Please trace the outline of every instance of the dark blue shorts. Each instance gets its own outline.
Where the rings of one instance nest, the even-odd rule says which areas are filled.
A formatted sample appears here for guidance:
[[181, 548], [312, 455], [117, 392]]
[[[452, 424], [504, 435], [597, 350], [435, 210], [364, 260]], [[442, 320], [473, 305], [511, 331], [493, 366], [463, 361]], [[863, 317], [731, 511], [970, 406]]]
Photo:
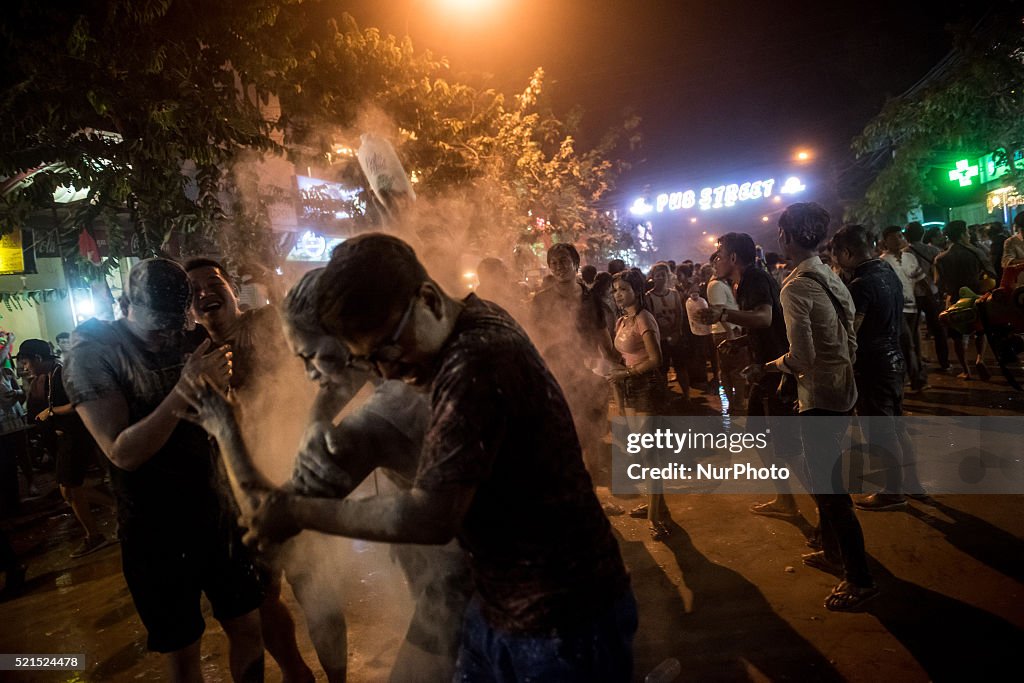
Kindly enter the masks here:
[[472, 601], [467, 611], [454, 680], [466, 683], [529, 681], [536, 683], [617, 683], [631, 681], [633, 666], [633, 640], [638, 624], [637, 604], [631, 588], [606, 613], [589, 622], [551, 634], [535, 635], [515, 634], [495, 629], [485, 620], [476, 601]]

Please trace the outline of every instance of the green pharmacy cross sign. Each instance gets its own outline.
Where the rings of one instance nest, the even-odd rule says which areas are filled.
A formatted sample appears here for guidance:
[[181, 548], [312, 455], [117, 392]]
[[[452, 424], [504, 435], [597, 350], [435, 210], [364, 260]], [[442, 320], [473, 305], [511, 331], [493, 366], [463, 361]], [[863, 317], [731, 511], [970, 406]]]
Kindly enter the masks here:
[[951, 182], [959, 182], [960, 187], [966, 187], [972, 185], [972, 178], [979, 176], [979, 166], [976, 164], [971, 165], [968, 159], [963, 159], [956, 162], [956, 168], [949, 171], [948, 175]]

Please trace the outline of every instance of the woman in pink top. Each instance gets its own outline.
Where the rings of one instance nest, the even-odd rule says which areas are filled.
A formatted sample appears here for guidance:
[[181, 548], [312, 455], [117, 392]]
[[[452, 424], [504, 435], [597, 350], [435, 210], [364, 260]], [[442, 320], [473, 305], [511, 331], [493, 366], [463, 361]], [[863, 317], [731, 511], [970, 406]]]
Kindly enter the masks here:
[[[644, 278], [636, 272], [626, 271], [615, 275], [612, 287], [614, 302], [625, 313], [617, 320], [614, 347], [622, 354], [626, 368], [609, 373], [608, 380], [619, 383], [621, 389], [623, 412], [627, 418], [652, 415], [658, 411], [666, 391], [665, 376], [661, 371], [661, 352], [659, 327], [655, 318], [644, 306]], [[654, 540], [662, 540], [670, 534], [664, 521], [669, 515], [663, 494], [652, 486], [647, 505], [642, 505], [631, 512], [632, 517], [646, 516], [650, 523], [651, 535]]]

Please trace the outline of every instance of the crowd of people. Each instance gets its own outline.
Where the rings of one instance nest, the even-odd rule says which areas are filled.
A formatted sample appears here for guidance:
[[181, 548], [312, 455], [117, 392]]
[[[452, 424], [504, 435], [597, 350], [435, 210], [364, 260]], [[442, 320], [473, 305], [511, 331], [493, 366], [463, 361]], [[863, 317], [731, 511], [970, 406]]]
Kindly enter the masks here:
[[[702, 394], [717, 397], [723, 408], [769, 424], [789, 416], [835, 418], [802, 420], [799, 433], [779, 429], [770, 457], [802, 474], [821, 521], [804, 564], [842, 577], [824, 603], [829, 610], [854, 612], [877, 594], [855, 510], [890, 511], [927, 496], [914, 472], [915, 453], [899, 422], [905, 393], [929, 390], [920, 332], [922, 318], [935, 345], [938, 372], [949, 368], [948, 334], [965, 379], [986, 375], [980, 340], [973, 368], [966, 363], [963, 337], [940, 326], [937, 313], [966, 287], [981, 292], [1006, 267], [1024, 264], [1024, 213], [1010, 239], [954, 221], [938, 232], [913, 223], [875, 233], [851, 224], [832, 234], [828, 212], [815, 203], [789, 205], [779, 220], [780, 253], [764, 253], [746, 233], [723, 234], [709, 263], [661, 261], [645, 273], [615, 259], [600, 273], [569, 244], [553, 244], [546, 255], [551, 278], [538, 293], [525, 293], [500, 259], [481, 262], [477, 292], [458, 299], [438, 285], [410, 246], [394, 236], [369, 232], [337, 246], [328, 265], [305, 274], [280, 304], [243, 312], [227, 268], [211, 259], [142, 261], [131, 270], [120, 320], [87, 320], [56, 351], [46, 340], [26, 339], [0, 374], [5, 448], [25, 441], [27, 419], [51, 427], [58, 484], [85, 533], [75, 558], [113, 544], [97, 527], [89, 505], [116, 505], [123, 572], [152, 650], [165, 654], [172, 680], [200, 680], [201, 594], [205, 594], [230, 641], [230, 671], [235, 680], [262, 680], [264, 646], [291, 682], [314, 679], [296, 644], [295, 621], [280, 597], [283, 580], [293, 587], [327, 680], [345, 680], [347, 656], [345, 614], [318, 606], [317, 572], [293, 546], [302, 530], [392, 544], [417, 605], [392, 674], [395, 680], [496, 680], [625, 681], [632, 676], [632, 641], [639, 620], [629, 576], [593, 481], [607, 464], [609, 406], [628, 419], [693, 413]], [[291, 479], [277, 486], [252, 466], [244, 409], [257, 399], [264, 370], [277, 364], [287, 349], [304, 364], [315, 398], [294, 461]], [[894, 465], [882, 491], [861, 498], [822, 492], [808, 459], [838, 454], [845, 416], [881, 417]], [[655, 490], [630, 515], [647, 518], [654, 541], [672, 534], [665, 494]], [[786, 518], [798, 515], [795, 492], [780, 480], [774, 500], [751, 505], [752, 514]], [[349, 495], [378, 467], [391, 485], [357, 500]], [[338, 414], [368, 382], [371, 397], [339, 420]], [[22, 465], [30, 488], [33, 462]]]

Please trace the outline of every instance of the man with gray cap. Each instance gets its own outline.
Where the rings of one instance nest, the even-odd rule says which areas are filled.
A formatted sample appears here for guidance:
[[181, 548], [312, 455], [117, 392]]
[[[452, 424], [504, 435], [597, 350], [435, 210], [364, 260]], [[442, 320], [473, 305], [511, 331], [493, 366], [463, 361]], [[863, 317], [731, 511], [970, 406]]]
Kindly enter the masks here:
[[173, 389], [180, 381], [205, 375], [224, 388], [231, 376], [231, 353], [224, 347], [212, 349], [209, 339], [200, 343], [184, 330], [193, 291], [183, 268], [171, 260], [155, 258], [138, 263], [129, 274], [127, 317], [113, 322], [90, 320], [78, 327], [73, 334], [71, 360], [66, 371], [67, 391], [73, 405], [111, 463], [111, 479], [118, 501], [118, 517], [124, 575], [140, 617], [148, 631], [148, 648], [166, 654], [172, 681], [201, 680], [200, 641], [205, 626], [200, 603], [201, 592], [206, 594], [229, 639], [231, 674], [236, 680], [262, 680], [263, 656], [258, 610], [263, 597], [250, 558], [231, 554], [217, 525], [222, 516], [212, 473], [212, 454], [208, 438], [200, 428], [177, 418], [188, 406]]

